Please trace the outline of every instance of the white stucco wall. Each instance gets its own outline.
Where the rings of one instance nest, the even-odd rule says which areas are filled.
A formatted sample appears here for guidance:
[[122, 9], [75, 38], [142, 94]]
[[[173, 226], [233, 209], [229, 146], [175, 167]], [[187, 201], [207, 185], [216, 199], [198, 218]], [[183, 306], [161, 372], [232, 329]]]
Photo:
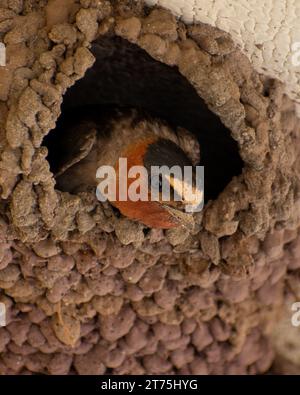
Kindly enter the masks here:
[[190, 23], [199, 21], [213, 25], [229, 33], [251, 60], [257, 71], [279, 79], [285, 83], [287, 93], [300, 104], [300, 0], [145, 0], [150, 5], [160, 5], [171, 10], [176, 15], [182, 18], [186, 23]]

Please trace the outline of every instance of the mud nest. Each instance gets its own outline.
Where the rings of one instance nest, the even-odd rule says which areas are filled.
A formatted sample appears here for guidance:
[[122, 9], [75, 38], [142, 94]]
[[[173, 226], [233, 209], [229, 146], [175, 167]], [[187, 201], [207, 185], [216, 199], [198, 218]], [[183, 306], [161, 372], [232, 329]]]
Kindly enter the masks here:
[[[297, 281], [300, 267], [299, 250], [300, 203], [299, 122], [295, 115], [294, 104], [284, 95], [281, 83], [260, 76], [226, 33], [204, 24], [186, 26], [165, 10], [146, 8], [142, 2], [81, 0], [23, 1], [0, 0], [0, 39], [7, 47], [7, 67], [0, 68], [0, 122], [1, 144], [0, 181], [1, 191], [0, 302], [5, 303], [8, 312], [7, 326], [0, 329], [0, 373], [101, 374], [179, 373], [183, 374], [262, 373], [269, 369], [274, 359], [274, 351], [270, 337], [285, 300], [300, 297]], [[107, 204], [100, 204], [93, 193], [70, 194], [56, 189], [52, 170], [56, 163], [55, 147], [59, 146], [62, 120], [70, 115], [82, 101], [87, 105], [107, 106], [113, 104], [141, 107], [173, 124], [185, 127], [198, 136], [202, 150], [202, 162], [206, 168], [206, 204], [202, 213], [196, 215], [197, 229], [191, 234], [181, 229], [167, 231], [148, 229], [119, 215]]]

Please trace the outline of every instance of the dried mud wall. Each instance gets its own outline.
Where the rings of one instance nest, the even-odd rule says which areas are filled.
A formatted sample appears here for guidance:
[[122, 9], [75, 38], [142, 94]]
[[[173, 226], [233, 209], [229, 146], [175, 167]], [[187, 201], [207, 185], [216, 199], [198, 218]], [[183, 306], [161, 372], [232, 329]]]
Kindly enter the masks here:
[[[1, 196], [0, 301], [5, 303], [9, 312], [8, 325], [0, 330], [0, 373], [5, 374], [28, 373], [93, 374], [170, 373], [201, 374], [262, 373], [270, 368], [275, 355], [269, 337], [280, 314], [286, 294], [300, 296], [296, 281], [300, 265], [299, 228], [299, 157], [299, 121], [295, 115], [294, 105], [284, 94], [283, 86], [256, 73], [247, 59], [235, 46], [228, 34], [207, 25], [186, 26], [167, 11], [145, 8], [142, 2], [85, 0], [75, 1], [0, 0], [0, 39], [7, 47], [7, 67], [0, 68], [0, 141], [1, 151], [0, 174]], [[93, 193], [82, 193], [76, 196], [58, 191], [47, 161], [43, 138], [55, 126], [65, 91], [85, 74], [94, 61], [89, 45], [99, 35], [117, 35], [140, 46], [156, 60], [178, 68], [179, 72], [188, 79], [213, 112], [219, 116], [237, 142], [244, 165], [242, 175], [233, 178], [216, 200], [210, 201], [196, 218], [197, 228], [192, 235], [182, 230], [144, 232], [143, 226], [116, 215], [110, 206], [98, 203]]]
[[264, 0], [260, 1], [238, 0], [231, 0], [229, 4], [224, 5], [224, 0], [206, 0], [204, 5], [203, 0], [145, 0], [148, 5], [156, 5], [168, 8], [173, 14], [179, 17], [186, 23], [193, 23], [202, 22], [214, 26], [230, 34], [234, 40], [251, 61], [257, 71], [269, 77], [277, 78], [285, 84], [285, 90], [288, 95], [300, 104], [299, 57], [300, 23], [300, 6], [298, 0], [286, 0], [276, 1]]

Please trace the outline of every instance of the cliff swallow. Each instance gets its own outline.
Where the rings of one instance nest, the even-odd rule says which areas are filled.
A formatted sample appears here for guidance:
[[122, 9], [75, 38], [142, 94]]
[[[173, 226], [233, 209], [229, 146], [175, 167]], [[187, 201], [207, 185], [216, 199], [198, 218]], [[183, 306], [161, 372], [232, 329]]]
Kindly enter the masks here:
[[[119, 158], [126, 158], [128, 168], [135, 166], [142, 166], [148, 170], [153, 166], [178, 166], [183, 170], [185, 165], [193, 168], [199, 162], [200, 148], [196, 138], [183, 128], [172, 130], [165, 122], [141, 113], [136, 110], [119, 110], [104, 116], [93, 111], [83, 110], [84, 116], [75, 116], [71, 122], [65, 123], [61, 131], [63, 138], [59, 140], [59, 150], [62, 155], [58, 155], [56, 176], [57, 188], [63, 191], [74, 193], [96, 187], [99, 181], [96, 176], [98, 167], [105, 166], [111, 166], [115, 169], [117, 176], [116, 182], [119, 186], [126, 181], [129, 187], [133, 181], [132, 177], [125, 180], [119, 169]], [[185, 195], [179, 200], [174, 197], [185, 181], [172, 175], [166, 175], [165, 180], [169, 185], [171, 193], [169, 201], [164, 201], [161, 190], [161, 179], [159, 179], [158, 192], [158, 198], [155, 202], [150, 200], [144, 201], [134, 201], [129, 198], [123, 201], [117, 196], [115, 200], [109, 202], [124, 215], [133, 220], [137, 220], [149, 227], [166, 229], [182, 225], [192, 230], [194, 223], [192, 215], [184, 210], [187, 205], [198, 204], [203, 197], [203, 190], [194, 185], [194, 170], [193, 171], [192, 199]], [[153, 189], [152, 179], [149, 175], [146, 181], [149, 192]]]

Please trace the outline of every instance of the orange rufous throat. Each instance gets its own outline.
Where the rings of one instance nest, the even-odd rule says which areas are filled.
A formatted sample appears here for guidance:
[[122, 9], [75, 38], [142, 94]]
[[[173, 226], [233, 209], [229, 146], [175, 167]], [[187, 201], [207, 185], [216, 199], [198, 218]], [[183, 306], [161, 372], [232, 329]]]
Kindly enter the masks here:
[[[178, 223], [175, 218], [170, 215], [159, 202], [151, 201], [149, 196], [148, 201], [131, 201], [128, 197], [126, 201], [119, 201], [119, 166], [118, 162], [115, 166], [117, 176], [116, 195], [117, 197], [115, 202], [111, 202], [114, 206], [118, 208], [122, 214], [132, 219], [138, 220], [146, 225], [150, 227], [166, 229], [178, 226]], [[127, 163], [128, 169], [133, 166], [143, 166], [143, 159], [149, 145], [158, 139], [156, 138], [149, 138], [140, 141], [136, 144], [129, 146], [123, 154], [122, 152], [122, 157], [127, 158]], [[130, 185], [136, 179], [127, 178], [127, 192]]]

